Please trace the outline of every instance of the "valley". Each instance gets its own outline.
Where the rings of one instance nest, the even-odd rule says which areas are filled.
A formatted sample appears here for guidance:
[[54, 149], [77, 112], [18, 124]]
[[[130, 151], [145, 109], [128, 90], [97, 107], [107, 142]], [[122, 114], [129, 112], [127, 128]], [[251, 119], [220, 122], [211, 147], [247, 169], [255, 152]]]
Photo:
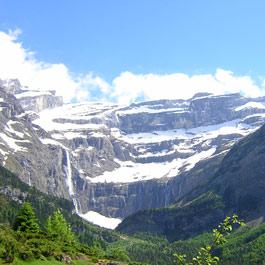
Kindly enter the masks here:
[[[120, 106], [116, 104], [95, 102], [65, 104], [53, 92], [29, 91], [22, 87], [18, 80], [1, 81], [0, 96], [0, 126], [2, 130], [0, 134], [0, 157], [2, 165], [0, 183], [1, 202], [7, 206], [0, 210], [1, 222], [13, 224], [16, 213], [24, 201], [31, 202], [43, 227], [45, 218], [59, 207], [81, 242], [90, 246], [100, 245], [100, 254], [89, 254], [87, 262], [102, 258], [111, 258], [115, 250], [117, 264], [125, 264], [128, 259], [138, 262], [134, 264], [174, 264], [173, 254], [185, 252], [192, 256], [204, 242], [209, 242], [209, 232], [226, 217], [236, 213], [248, 223], [247, 228], [236, 231], [222, 248], [224, 252], [222, 258], [228, 262], [231, 257], [226, 246], [253, 234], [250, 244], [241, 254], [254, 253], [253, 247], [263, 238], [264, 202], [263, 190], [264, 162], [264, 146], [265, 98], [246, 98], [238, 94], [223, 95], [199, 94], [188, 100], [164, 100], [138, 103], [127, 106]], [[243, 262], [246, 258], [237, 254], [237, 259]], [[255, 257], [260, 261], [263, 256], [255, 252]], [[236, 245], [231, 250], [236, 251]]]

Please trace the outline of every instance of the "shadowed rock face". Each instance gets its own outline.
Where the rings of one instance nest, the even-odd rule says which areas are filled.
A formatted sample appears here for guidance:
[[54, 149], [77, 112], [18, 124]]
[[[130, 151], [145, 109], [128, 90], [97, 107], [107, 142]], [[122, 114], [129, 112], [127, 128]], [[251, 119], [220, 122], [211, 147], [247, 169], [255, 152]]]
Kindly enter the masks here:
[[[18, 174], [23, 181], [32, 185], [45, 192], [68, 198], [77, 199], [80, 213], [92, 210], [113, 217], [125, 217], [139, 210], [169, 205], [187, 194], [196, 187], [205, 183], [209, 177], [209, 172], [214, 172], [222, 158], [235, 142], [256, 129], [265, 121], [265, 98], [249, 99], [236, 94], [221, 96], [215, 96], [207, 94], [200, 94], [189, 100], [163, 100], [133, 104], [127, 107], [106, 103], [85, 103], [62, 105], [62, 101], [51, 92], [25, 91], [15, 81], [9, 86], [4, 83], [0, 96], [0, 128], [7, 134], [0, 139], [0, 159], [7, 168]], [[73, 185], [73, 194], [69, 196], [69, 184]], [[15, 145], [7, 141], [7, 136], [15, 140]]]
[[238, 144], [233, 147], [225, 157], [210, 184], [210, 188], [223, 197], [227, 211], [230, 213], [235, 211], [241, 216], [248, 220], [250, 220], [261, 217], [265, 218], [265, 194], [264, 196], [265, 182], [265, 125], [252, 134], [242, 139]]

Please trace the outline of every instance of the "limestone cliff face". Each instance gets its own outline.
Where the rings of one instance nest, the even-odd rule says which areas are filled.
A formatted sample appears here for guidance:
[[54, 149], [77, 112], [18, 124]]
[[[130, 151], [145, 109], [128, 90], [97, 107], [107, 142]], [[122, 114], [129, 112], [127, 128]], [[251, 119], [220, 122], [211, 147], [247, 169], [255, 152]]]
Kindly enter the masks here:
[[31, 90], [26, 87], [22, 87], [18, 79], [1, 80], [0, 78], [0, 87], [6, 92], [13, 95], [18, 99], [20, 104], [24, 110], [25, 111], [30, 111], [39, 112], [45, 109], [57, 107], [63, 105], [63, 98], [55, 95], [55, 91], [47, 91]]
[[[21, 105], [26, 111], [29, 110], [37, 112], [39, 112], [45, 109], [50, 108], [52, 108], [63, 105], [63, 101], [62, 97], [58, 97], [53, 95], [54, 92], [52, 90], [51, 92], [47, 92], [47, 94], [31, 96], [27, 96], [26, 92], [25, 92], [15, 95], [20, 98], [19, 99]], [[30, 93], [33, 91], [29, 91]]]
[[[264, 220], [265, 216], [265, 198], [264, 194], [265, 184], [265, 125], [253, 133], [245, 137], [232, 147], [230, 151], [213, 167], [206, 170], [208, 174], [208, 181], [200, 184], [195, 184], [192, 190], [183, 198], [178, 198], [174, 205], [164, 208], [141, 211], [127, 218], [119, 225], [118, 230], [130, 234], [145, 232], [164, 235], [170, 240], [179, 240], [197, 235], [209, 231], [215, 227], [227, 216], [231, 216], [235, 213], [246, 222], [258, 223]], [[187, 181], [191, 181], [188, 177]]]
[[77, 185], [78, 195], [81, 205], [81, 209], [85, 212], [91, 210], [102, 213], [107, 216], [117, 217], [121, 217], [123, 218], [143, 209], [159, 208], [168, 206], [180, 199], [197, 187], [206, 183], [211, 175], [215, 172], [224, 155], [223, 153], [218, 156], [198, 163], [195, 168], [194, 168], [188, 172], [184, 172], [176, 177], [168, 179], [164, 178], [156, 180], [141, 181], [130, 183], [91, 183], [82, 181]]
[[23, 89], [17, 84], [5, 82], [0, 91], [0, 127], [3, 131], [0, 135], [0, 162], [16, 174], [25, 182], [36, 187], [42, 191], [73, 200], [79, 212], [95, 211], [107, 216], [123, 218], [139, 210], [166, 206], [185, 196], [194, 188], [206, 182], [209, 177], [209, 172], [214, 172], [217, 165], [235, 142], [257, 129], [265, 120], [265, 98], [249, 99], [236, 94], [219, 96], [205, 94], [196, 95], [190, 100], [163, 100], [133, 104], [124, 108], [115, 104], [94, 102], [62, 105], [62, 101], [51, 92], [30, 91]]
[[[178, 101], [155, 102], [135, 105], [116, 111], [119, 123], [117, 128], [124, 133], [119, 139], [114, 137], [115, 141], [109, 141], [105, 152], [108, 156], [103, 157], [103, 161], [111, 161], [113, 169], [100, 159], [96, 159], [92, 162], [101, 161], [97, 172], [91, 164], [87, 169], [91, 169], [86, 173], [81, 175], [81, 180], [77, 188], [77, 193], [82, 206], [82, 211], [94, 210], [108, 216], [123, 218], [139, 210], [167, 206], [186, 195], [194, 188], [206, 182], [209, 177], [209, 172], [214, 172], [222, 158], [232, 145], [244, 135], [248, 133], [247, 125], [243, 131], [238, 130], [243, 124], [247, 124], [254, 129], [261, 125], [264, 121], [263, 115], [265, 109], [239, 107], [248, 104], [250, 100], [237, 94], [221, 97], [210, 97], [194, 99], [189, 102]], [[126, 182], [126, 175], [124, 180], [116, 183], [107, 180], [98, 182], [92, 180], [107, 171], [111, 171], [115, 180], [115, 173], [119, 177], [120, 162], [113, 158], [118, 158], [122, 161], [132, 161], [132, 171], [135, 165], [144, 164], [153, 172], [152, 168], [156, 162], [162, 166], [172, 161], [173, 165], [178, 163], [177, 159], [188, 160], [187, 164], [183, 163], [174, 177], [161, 174], [161, 178], [147, 180], [143, 178], [132, 182]], [[194, 168], [187, 170], [189, 166], [189, 157], [197, 153], [206, 151], [215, 147], [214, 158], [200, 161]], [[153, 137], [159, 136], [161, 131], [169, 131], [174, 136], [156, 141], [148, 141]], [[104, 145], [95, 144], [92, 136], [89, 146], [95, 147], [92, 157], [101, 152]], [[185, 139], [176, 136], [183, 128], [188, 129], [189, 137]], [[111, 135], [105, 135], [100, 141], [102, 142], [111, 139]], [[176, 110], [176, 102], [179, 109], [181, 103], [185, 111]], [[255, 117], [252, 123], [244, 121], [250, 119]], [[192, 129], [202, 127], [200, 132]], [[145, 108], [150, 108], [150, 104], [152, 111], [148, 112]], [[141, 112], [135, 111], [137, 108], [142, 108]], [[221, 131], [226, 127], [229, 132]], [[170, 108], [165, 110], [165, 104]], [[259, 103], [265, 99], [258, 99]], [[114, 153], [114, 149], [119, 150]]]
[[19, 176], [19, 178], [30, 185], [37, 187], [41, 191], [63, 197], [69, 198], [68, 189], [65, 180], [65, 162], [63, 148], [56, 146], [48, 146], [42, 143], [39, 134], [43, 130], [32, 124], [17, 98], [13, 95], [7, 92], [5, 87], [0, 89], [0, 126], [1, 130], [0, 137], [0, 156], [1, 164]]
[[[242, 119], [249, 115], [257, 113], [257, 108], [245, 108], [239, 111], [235, 111], [236, 106], [241, 106], [248, 103], [250, 99], [245, 98], [237, 94], [229, 94], [231, 95], [220, 96], [212, 97], [214, 96], [195, 97], [189, 101], [179, 100], [165, 100], [142, 103], [132, 105], [124, 109], [118, 113], [119, 121], [119, 127], [123, 132], [130, 133], [150, 132], [154, 131], [195, 128], [200, 126], [204, 126], [218, 124], [237, 119]], [[264, 113], [265, 111], [260, 109], [258, 113]], [[264, 101], [264, 98], [258, 99], [258, 101]], [[148, 108], [152, 110], [151, 112], [146, 111]], [[139, 110], [134, 112], [130, 110], [132, 109]]]
[[6, 91], [8, 93], [14, 95], [14, 94], [22, 92], [22, 87], [18, 79], [8, 79], [6, 80], [0, 79], [0, 87]]

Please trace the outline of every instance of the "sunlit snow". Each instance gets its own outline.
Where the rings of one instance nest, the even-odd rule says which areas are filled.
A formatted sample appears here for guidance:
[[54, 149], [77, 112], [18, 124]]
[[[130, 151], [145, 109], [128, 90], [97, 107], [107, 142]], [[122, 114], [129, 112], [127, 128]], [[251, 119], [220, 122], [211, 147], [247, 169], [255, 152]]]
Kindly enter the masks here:
[[235, 111], [241, 111], [241, 110], [254, 108], [261, 109], [265, 109], [265, 104], [260, 102], [249, 102], [245, 104], [236, 108], [235, 107]]
[[109, 229], [115, 229], [119, 224], [122, 220], [118, 218], [113, 218], [107, 217], [96, 212], [92, 211], [88, 211], [88, 212], [84, 214], [80, 214], [79, 212], [79, 216], [88, 221], [99, 226]]
[[120, 167], [112, 171], [106, 171], [101, 175], [93, 178], [87, 177], [88, 180], [95, 183], [102, 182], [102, 183], [106, 182], [108, 183], [112, 182], [119, 183], [126, 183], [165, 177], [175, 177], [183, 167], [183, 171], [193, 168], [199, 161], [210, 157], [215, 152], [216, 148], [211, 148], [211, 149], [197, 153], [191, 156], [186, 159], [182, 159], [178, 158], [170, 162], [156, 163], [144, 163], [146, 164], [131, 162], [133, 161], [122, 161], [116, 160], [116, 162], [120, 164]]
[[5, 143], [12, 149], [13, 149], [14, 152], [18, 152], [19, 151], [24, 152], [28, 151], [28, 149], [24, 147], [18, 145], [18, 143], [29, 143], [29, 141], [27, 140], [17, 140], [11, 137], [10, 137], [3, 133], [0, 133], [0, 137], [4, 142]]

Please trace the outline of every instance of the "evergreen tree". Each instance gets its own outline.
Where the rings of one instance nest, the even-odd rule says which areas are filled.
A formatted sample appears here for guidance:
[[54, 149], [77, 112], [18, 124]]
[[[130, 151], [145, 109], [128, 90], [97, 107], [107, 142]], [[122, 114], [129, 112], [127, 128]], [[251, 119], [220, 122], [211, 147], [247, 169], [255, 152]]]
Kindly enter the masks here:
[[46, 225], [46, 230], [49, 236], [50, 236], [55, 239], [59, 239], [58, 240], [70, 243], [72, 243], [75, 241], [73, 231], [72, 233], [71, 228], [70, 226], [63, 216], [60, 210], [59, 209], [53, 213], [53, 215], [48, 218]]
[[24, 203], [17, 216], [16, 217], [13, 228], [14, 228], [15, 231], [18, 231], [28, 233], [38, 233], [40, 230], [38, 222], [38, 220], [32, 207], [31, 204], [26, 202], [27, 203]]

